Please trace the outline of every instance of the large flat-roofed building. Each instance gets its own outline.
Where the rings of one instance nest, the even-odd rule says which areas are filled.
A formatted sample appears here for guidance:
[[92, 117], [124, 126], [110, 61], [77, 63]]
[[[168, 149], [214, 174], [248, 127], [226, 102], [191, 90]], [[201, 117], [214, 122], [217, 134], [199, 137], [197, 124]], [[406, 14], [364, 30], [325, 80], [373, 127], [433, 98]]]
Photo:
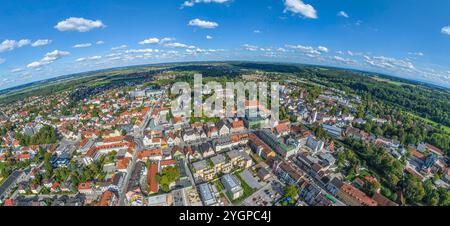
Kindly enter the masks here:
[[323, 124], [322, 127], [324, 129], [333, 137], [336, 138], [341, 138], [341, 137], [343, 133], [343, 129], [332, 125]]
[[198, 186], [200, 195], [203, 203], [206, 206], [215, 206], [219, 204], [216, 195], [216, 193], [213, 188], [209, 183], [203, 183]]
[[256, 135], [280, 156], [284, 158], [287, 158], [297, 153], [298, 149], [292, 146], [289, 146], [282, 142], [278, 140], [278, 138], [269, 130], [262, 130], [255, 132]]
[[239, 180], [236, 176], [228, 174], [225, 174], [225, 175], [221, 177], [221, 181], [225, 188], [227, 192], [233, 200], [238, 198], [242, 196], [243, 194], [243, 188], [242, 188]]

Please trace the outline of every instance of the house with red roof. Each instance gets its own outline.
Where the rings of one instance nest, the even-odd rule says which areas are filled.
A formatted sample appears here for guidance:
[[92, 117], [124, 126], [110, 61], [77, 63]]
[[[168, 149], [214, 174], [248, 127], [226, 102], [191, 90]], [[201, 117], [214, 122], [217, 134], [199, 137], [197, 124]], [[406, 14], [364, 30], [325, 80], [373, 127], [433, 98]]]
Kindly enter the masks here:
[[442, 156], [444, 155], [444, 152], [440, 149], [428, 143], [422, 143], [418, 145], [417, 150], [423, 153], [427, 151], [429, 151], [441, 157]]
[[156, 178], [158, 171], [158, 164], [156, 163], [151, 163], [148, 169], [147, 177], [147, 181], [148, 185], [149, 194], [157, 193], [159, 189], [158, 183]]
[[83, 182], [78, 185], [78, 191], [82, 194], [89, 195], [93, 193], [94, 192], [93, 187], [93, 182]]
[[14, 199], [6, 199], [4, 202], [4, 206], [14, 206], [15, 204]]
[[284, 136], [289, 134], [290, 130], [290, 124], [289, 120], [283, 120], [285, 121], [281, 121], [273, 128], [273, 132], [278, 136]]
[[168, 159], [166, 160], [162, 160], [159, 162], [159, 166], [161, 170], [162, 169], [169, 166], [175, 166], [176, 164], [176, 160], [174, 159]]
[[341, 200], [346, 204], [352, 206], [377, 206], [378, 204], [376, 201], [368, 196], [363, 192], [351, 185], [346, 183], [344, 183], [337, 194], [337, 197]]
[[59, 192], [59, 188], [60, 184], [59, 183], [55, 181], [55, 182], [52, 183], [51, 188], [51, 192], [55, 193]]
[[116, 165], [116, 169], [121, 172], [127, 172], [130, 165], [131, 159], [131, 157], [124, 157], [126, 158], [121, 158], [121, 159], [117, 161]]
[[118, 203], [118, 199], [116, 195], [112, 192], [108, 190], [101, 195], [98, 205], [97, 203], [97, 206], [114, 206]]
[[231, 123], [231, 128], [230, 130], [232, 133], [241, 131], [245, 129], [244, 125], [244, 121], [242, 120], [236, 120]]
[[153, 149], [149, 150], [144, 150], [139, 152], [138, 155], [138, 159], [144, 161], [148, 160], [157, 161], [161, 160], [163, 155], [163, 151], [160, 149]]

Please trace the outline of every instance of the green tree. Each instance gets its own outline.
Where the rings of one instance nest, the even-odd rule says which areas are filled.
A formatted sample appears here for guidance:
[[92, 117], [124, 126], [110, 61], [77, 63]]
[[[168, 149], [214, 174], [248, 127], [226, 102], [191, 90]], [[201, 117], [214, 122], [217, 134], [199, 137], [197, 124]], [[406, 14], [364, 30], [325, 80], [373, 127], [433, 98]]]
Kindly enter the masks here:
[[411, 203], [420, 203], [424, 197], [425, 195], [425, 190], [420, 179], [412, 175], [408, 174], [406, 177], [405, 186], [405, 196], [407, 200]]

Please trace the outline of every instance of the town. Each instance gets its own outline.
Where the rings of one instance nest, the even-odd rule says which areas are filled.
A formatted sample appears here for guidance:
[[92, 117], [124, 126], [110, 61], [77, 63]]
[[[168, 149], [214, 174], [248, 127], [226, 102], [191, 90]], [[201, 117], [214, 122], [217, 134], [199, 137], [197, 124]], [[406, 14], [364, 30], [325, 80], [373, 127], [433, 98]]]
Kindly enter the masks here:
[[[213, 118], [174, 114], [170, 107], [176, 96], [170, 92], [170, 84], [164, 81], [177, 78], [177, 74], [170, 71], [164, 71], [151, 82], [102, 90], [91, 95], [74, 96], [70, 91], [44, 96], [31, 96], [0, 107], [1, 146], [0, 153], [0, 203], [5, 206], [256, 206], [395, 206], [422, 203], [433, 205], [449, 205], [450, 172], [448, 156], [443, 149], [411, 136], [410, 128], [418, 129], [405, 114], [377, 114], [365, 107], [363, 98], [335, 88], [293, 77], [280, 81], [280, 119], [275, 121], [265, 115], [249, 116], [249, 112], [266, 108], [257, 101], [245, 101], [246, 117], [231, 117]], [[263, 73], [241, 75], [240, 81], [269, 81], [275, 78]], [[428, 127], [421, 123], [420, 128]]]

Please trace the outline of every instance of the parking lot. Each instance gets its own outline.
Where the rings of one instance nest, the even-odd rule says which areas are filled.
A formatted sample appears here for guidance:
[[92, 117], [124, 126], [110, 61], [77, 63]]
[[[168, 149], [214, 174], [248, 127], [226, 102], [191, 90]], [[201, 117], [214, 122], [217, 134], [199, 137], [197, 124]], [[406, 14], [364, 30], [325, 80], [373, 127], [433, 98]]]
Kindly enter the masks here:
[[278, 200], [282, 197], [283, 193], [283, 187], [280, 182], [274, 179], [272, 180], [271, 180], [258, 191], [256, 192], [245, 200], [242, 204], [246, 206], [271, 206], [278, 202]]

